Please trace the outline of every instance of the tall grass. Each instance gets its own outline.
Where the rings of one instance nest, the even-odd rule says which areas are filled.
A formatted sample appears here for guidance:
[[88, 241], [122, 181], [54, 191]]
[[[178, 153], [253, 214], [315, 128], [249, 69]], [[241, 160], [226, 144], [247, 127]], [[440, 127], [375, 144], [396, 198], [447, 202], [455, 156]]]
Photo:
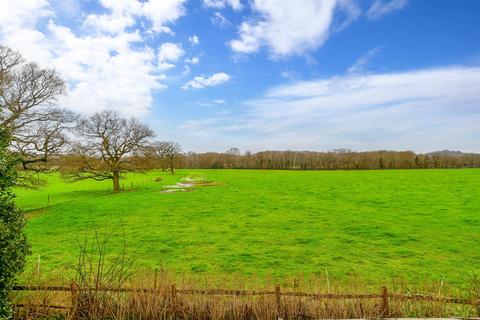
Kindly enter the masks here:
[[[92, 238], [85, 237], [80, 243], [78, 263], [71, 269], [72, 273], [58, 275], [55, 279], [47, 279], [37, 272], [32, 273], [29, 285], [70, 285], [70, 289], [65, 291], [20, 291], [14, 297], [14, 303], [18, 305], [15, 315], [16, 319], [48, 319], [53, 318], [76, 319], [195, 319], [204, 320], [289, 319], [329, 319], [399, 317], [471, 317], [480, 316], [479, 306], [448, 303], [440, 301], [424, 301], [388, 298], [388, 312], [381, 297], [381, 285], [376, 292], [367, 292], [372, 287], [354, 278], [347, 283], [337, 283], [325, 275], [312, 277], [272, 278], [264, 277], [260, 279], [235, 275], [227, 276], [198, 276], [180, 275], [163, 270], [132, 273], [132, 262], [127, 259], [125, 250], [112, 257], [108, 251], [108, 236], [101, 235], [95, 228]], [[480, 300], [480, 281], [474, 277], [468, 290], [453, 289], [444, 283], [422, 282], [414, 285], [403, 281], [388, 283], [389, 293], [426, 294], [438, 297], [452, 296]], [[366, 299], [352, 298], [332, 298], [340, 294], [361, 294], [372, 293], [377, 295]], [[330, 294], [330, 298], [301, 295], [306, 292], [317, 294]], [[142, 288], [138, 290], [123, 290], [126, 288]]]
[[[389, 299], [388, 313], [384, 315], [382, 299], [318, 299], [310, 297], [281, 295], [278, 302], [275, 294], [211, 294], [185, 293], [201, 290], [217, 288], [218, 281], [205, 283], [186, 278], [181, 279], [162, 271], [158, 276], [145, 275], [130, 279], [124, 283], [124, 287], [148, 289], [130, 292], [112, 291], [102, 291], [109, 288], [100, 286], [94, 287], [77, 287], [71, 292], [32, 291], [16, 297], [16, 303], [23, 301], [24, 307], [17, 308], [16, 319], [61, 317], [68, 319], [215, 319], [235, 320], [256, 319], [330, 319], [397, 317], [474, 317], [479, 315], [475, 306], [446, 303], [442, 302]], [[359, 286], [343, 287], [331, 286], [330, 291], [320, 285], [322, 279], [318, 279], [318, 284], [309, 288], [308, 292], [320, 294], [329, 293], [333, 295], [340, 294], [365, 293]], [[250, 284], [234, 283], [233, 278], [222, 286], [234, 290], [244, 290], [248, 287], [259, 292], [274, 292], [274, 285], [264, 285], [260, 287]], [[295, 288], [281, 287], [282, 292], [303, 292], [308, 290], [303, 286]], [[418, 293], [407, 287], [401, 289], [397, 287], [396, 292]], [[63, 306], [67, 309], [48, 308], [44, 306]], [[436, 289], [427, 293], [426, 288], [420, 293], [435, 294]], [[449, 292], [443, 288], [446, 296]]]

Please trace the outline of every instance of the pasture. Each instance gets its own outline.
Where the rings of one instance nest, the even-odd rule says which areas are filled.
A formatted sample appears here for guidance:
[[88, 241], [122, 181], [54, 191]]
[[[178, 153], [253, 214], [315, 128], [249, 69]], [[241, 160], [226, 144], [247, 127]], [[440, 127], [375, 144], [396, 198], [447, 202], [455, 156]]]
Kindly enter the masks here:
[[[111, 233], [110, 248], [113, 253], [121, 249], [125, 235], [128, 256], [136, 261], [136, 268], [154, 268], [162, 266], [176, 272], [220, 274], [272, 274], [280, 276], [300, 274], [324, 274], [326, 269], [333, 279], [360, 278], [373, 283], [395, 278], [418, 279], [444, 279], [451, 283], [466, 283], [473, 273], [480, 273], [480, 169], [458, 170], [320, 171], [206, 170], [180, 170], [174, 175], [158, 171], [141, 174], [130, 174], [122, 181], [127, 191], [116, 194], [109, 192], [110, 182], [89, 181], [66, 183], [56, 174], [45, 175], [46, 185], [36, 190], [16, 189], [17, 203], [26, 212], [28, 219], [27, 232], [32, 248], [27, 271], [40, 260], [42, 271], [57, 270], [75, 262], [79, 251], [78, 244], [93, 224]], [[203, 177], [218, 184], [197, 187], [191, 192], [161, 192], [164, 186], [174, 184], [186, 176]]]

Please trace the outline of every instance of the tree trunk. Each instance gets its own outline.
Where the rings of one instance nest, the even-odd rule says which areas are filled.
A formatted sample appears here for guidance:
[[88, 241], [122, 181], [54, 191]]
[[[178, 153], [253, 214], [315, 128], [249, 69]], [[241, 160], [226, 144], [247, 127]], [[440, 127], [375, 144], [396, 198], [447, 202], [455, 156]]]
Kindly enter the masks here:
[[114, 192], [119, 192], [120, 190], [119, 178], [119, 174], [118, 170], [114, 170], [113, 173], [113, 178], [112, 176], [113, 182], [113, 188]]
[[172, 159], [170, 162], [170, 168], [171, 174], [174, 174], [174, 162]]

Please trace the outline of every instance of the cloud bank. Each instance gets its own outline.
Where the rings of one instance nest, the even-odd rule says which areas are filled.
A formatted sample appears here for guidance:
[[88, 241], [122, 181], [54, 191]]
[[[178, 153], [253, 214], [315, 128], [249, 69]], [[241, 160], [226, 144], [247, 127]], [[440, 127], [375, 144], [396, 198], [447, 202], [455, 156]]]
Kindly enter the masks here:
[[[272, 88], [260, 99], [245, 102], [246, 112], [240, 117], [220, 117], [204, 120], [192, 120], [185, 123], [185, 129], [192, 128], [192, 133], [199, 139], [203, 137], [240, 137], [238, 146], [244, 149], [292, 149], [297, 150], [310, 149], [325, 150], [341, 147], [347, 147], [355, 150], [380, 149], [411, 149], [422, 152], [448, 148], [474, 151], [478, 151], [478, 145], [471, 137], [472, 132], [477, 132], [480, 121], [480, 97], [477, 89], [480, 85], [480, 68], [472, 68], [452, 66], [405, 72], [361, 75], [353, 74], [310, 81], [300, 81]], [[252, 144], [244, 144], [247, 140]]]
[[[56, 68], [68, 83], [67, 95], [60, 100], [61, 105], [76, 111], [88, 113], [103, 109], [114, 109], [124, 114], [142, 116], [148, 112], [153, 102], [152, 92], [166, 88], [164, 71], [173, 67], [178, 58], [183, 54], [183, 50], [179, 45], [167, 43], [158, 50], [145, 45], [145, 40], [151, 33], [172, 32], [168, 25], [174, 22], [185, 13], [184, 0], [151, 0], [147, 1], [129, 0], [100, 0], [105, 13], [101, 14], [79, 15], [83, 28], [80, 32], [64, 25], [58, 21], [55, 9], [45, 0], [5, 0], [0, 2], [0, 42], [17, 50], [27, 59], [37, 62], [42, 65]], [[140, 19], [145, 19], [146, 26], [138, 26]]]

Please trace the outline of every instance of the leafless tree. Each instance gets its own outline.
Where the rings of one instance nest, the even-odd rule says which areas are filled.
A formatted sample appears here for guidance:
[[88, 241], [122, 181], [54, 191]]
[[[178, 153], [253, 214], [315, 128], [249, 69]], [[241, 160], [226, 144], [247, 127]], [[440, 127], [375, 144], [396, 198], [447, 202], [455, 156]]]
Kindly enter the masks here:
[[457, 168], [480, 168], [480, 153], [466, 153], [446, 151], [435, 152], [427, 154], [417, 154], [411, 151], [378, 151], [356, 152], [345, 149], [339, 150], [328, 151], [330, 152], [298, 151], [264, 151], [255, 153], [247, 152], [242, 155], [233, 156], [230, 150], [224, 153], [209, 152], [205, 153], [198, 153], [188, 152], [183, 159], [185, 168], [202, 168], [221, 169], [225, 168], [246, 169], [274, 169], [297, 170], [350, 170], [399, 169]]
[[120, 191], [120, 180], [122, 172], [134, 171], [139, 169], [135, 162], [136, 153], [142, 152], [149, 140], [154, 134], [152, 130], [135, 118], [125, 119], [120, 117], [118, 113], [111, 111], [103, 111], [94, 114], [87, 118], [80, 119], [76, 128], [80, 140], [74, 143], [72, 149], [72, 154], [75, 155], [76, 163], [71, 163], [68, 168], [64, 168], [64, 173], [66, 177], [74, 181], [80, 180], [91, 179], [99, 181], [106, 180], [113, 180], [113, 188], [115, 192]]
[[174, 174], [175, 166], [179, 167], [178, 166], [181, 156], [181, 147], [179, 143], [172, 141], [165, 142], [158, 142], [154, 143], [154, 148], [162, 161], [167, 164], [169, 169], [172, 174]]
[[17, 153], [21, 155], [21, 161], [24, 170], [33, 170], [38, 171], [42, 170], [38, 164], [40, 163], [45, 165], [51, 156], [60, 154], [64, 151], [67, 141], [67, 133], [73, 129], [77, 115], [64, 109], [50, 109], [45, 114], [44, 118], [37, 120], [17, 129], [15, 135], [12, 140], [12, 146]]
[[51, 155], [57, 153], [64, 145], [66, 140], [65, 132], [73, 123], [76, 117], [73, 113], [56, 107], [57, 97], [65, 92], [65, 83], [55, 70], [42, 68], [34, 63], [26, 63], [20, 54], [7, 47], [0, 45], [0, 125], [9, 129], [12, 139], [12, 144], [14, 148], [21, 156], [24, 169], [34, 168], [33, 164], [40, 162], [45, 163]]
[[230, 155], [239, 156], [241, 154], [239, 148], [235, 147], [233, 147], [231, 148], [224, 153]]
[[25, 63], [24, 59], [16, 52], [4, 46], [0, 46], [0, 106], [1, 110], [0, 119], [0, 124], [11, 129], [12, 135], [18, 129], [32, 122], [44, 119], [45, 113], [43, 108], [47, 106], [51, 106], [55, 105], [57, 97], [65, 92], [65, 83], [54, 69], [43, 69], [34, 63]]

